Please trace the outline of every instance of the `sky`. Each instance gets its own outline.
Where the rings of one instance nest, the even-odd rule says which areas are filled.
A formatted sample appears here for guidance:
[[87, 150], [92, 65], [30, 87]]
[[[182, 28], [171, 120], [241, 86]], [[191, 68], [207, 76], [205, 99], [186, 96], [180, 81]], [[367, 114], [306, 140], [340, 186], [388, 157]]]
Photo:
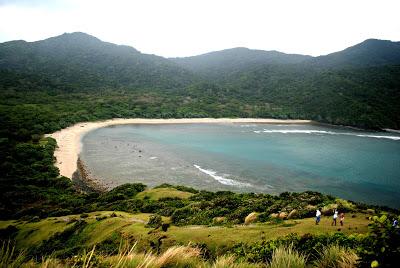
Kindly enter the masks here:
[[154, 54], [166, 57], [179, 57], [195, 55], [213, 51], [235, 47], [244, 47], [318, 56], [341, 50], [370, 38], [400, 41], [400, 0], [196, 0], [114, 0], [110, 1], [96, 0], [0, 0], [0, 42], [15, 40], [37, 41], [68, 32], [85, 32], [108, 42], [132, 46], [144, 53]]

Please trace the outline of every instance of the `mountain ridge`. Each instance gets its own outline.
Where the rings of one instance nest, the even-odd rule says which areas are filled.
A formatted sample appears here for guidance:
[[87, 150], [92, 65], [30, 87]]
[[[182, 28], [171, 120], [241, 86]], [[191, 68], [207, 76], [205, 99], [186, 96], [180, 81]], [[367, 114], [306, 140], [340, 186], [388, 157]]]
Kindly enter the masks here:
[[[369, 38], [356, 44], [342, 50], [333, 52], [323, 55], [317, 56], [313, 56], [304, 54], [296, 53], [288, 53], [282, 52], [276, 49], [270, 50], [256, 49], [252, 49], [245, 47], [235, 47], [219, 50], [211, 51], [197, 55], [181, 57], [169, 57], [157, 56], [160, 57], [176, 61], [177, 60], [182, 60], [192, 58], [216, 55], [216, 54], [221, 53], [227, 54], [228, 52], [243, 51], [258, 53], [256, 52], [262, 53], [279, 54], [288, 56], [292, 56], [317, 59], [322, 58], [342, 52], [346, 51], [359, 47], [365, 47], [373, 43], [377, 43], [396, 46], [398, 50], [400, 46], [400, 41], [385, 40], [373, 38]], [[33, 41], [31, 42], [23, 40], [13, 40], [2, 42], [1, 41], [0, 45], [9, 44], [18, 42], [19, 43], [31, 44], [46, 43], [52, 42], [53, 40], [57, 40], [69, 41], [73, 40], [78, 41], [87, 41], [100, 43], [112, 45], [120, 47], [125, 47], [130, 48], [144, 55], [157, 55], [152, 53], [143, 53], [138, 50], [132, 46], [128, 45], [115, 44], [110, 42], [103, 41], [95, 36], [83, 32], [79, 32], [64, 33], [60, 35], [51, 37], [41, 40]]]
[[[20, 41], [0, 43], [0, 71], [4, 77], [0, 81], [0, 90], [12, 88], [21, 91], [42, 91], [46, 93], [55, 88], [67, 96], [71, 92], [83, 92], [91, 98], [98, 97], [98, 90], [107, 90], [113, 99], [118, 92], [136, 92], [141, 95], [134, 97], [145, 100], [140, 104], [142, 108], [148, 106], [152, 107], [151, 115], [162, 117], [219, 117], [223, 116], [248, 117], [264, 117], [310, 119], [321, 122], [371, 128], [400, 128], [400, 111], [398, 107], [400, 100], [400, 42], [370, 39], [341, 51], [318, 57], [282, 53], [277, 51], [254, 50], [241, 47], [208, 53], [183, 59], [169, 58], [148, 54], [144, 54], [132, 47], [104, 42], [97, 38], [80, 32], [61, 35], [40, 41], [30, 42]], [[141, 115], [142, 113], [127, 110], [116, 115]], [[116, 101], [115, 105], [127, 105]], [[152, 94], [151, 98], [142, 96]]]
[[20, 72], [39, 73], [55, 78], [63, 78], [63, 82], [73, 84], [84, 83], [88, 86], [94, 86], [98, 84], [95, 80], [100, 81], [108, 86], [157, 87], [157, 81], [163, 81], [164, 84], [168, 84], [168, 88], [180, 87], [195, 80], [190, 73], [181, 67], [163, 57], [141, 53], [133, 47], [109, 43], [87, 34], [76, 32], [78, 33], [65, 34], [39, 41], [32, 42], [0, 43], [0, 69], [9, 69]]

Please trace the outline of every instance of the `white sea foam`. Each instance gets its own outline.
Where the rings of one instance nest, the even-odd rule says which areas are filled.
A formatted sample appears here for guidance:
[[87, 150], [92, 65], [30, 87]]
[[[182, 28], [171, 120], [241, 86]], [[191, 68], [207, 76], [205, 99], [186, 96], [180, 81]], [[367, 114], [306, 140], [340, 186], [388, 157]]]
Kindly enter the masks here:
[[361, 135], [357, 135], [355, 136], [364, 137], [377, 138], [384, 139], [399, 140], [400, 140], [400, 137], [398, 136], [388, 136], [372, 135], [363, 135], [359, 134]]
[[259, 130], [253, 131], [253, 132], [258, 134], [261, 133], [272, 133], [293, 134], [315, 134], [340, 135], [344, 135], [362, 137], [372, 138], [387, 139], [396, 140], [400, 140], [400, 136], [377, 135], [364, 134], [360, 134], [345, 132], [334, 132], [330, 131], [314, 130], [308, 130], [290, 129], [276, 130], [264, 129], [263, 131]]
[[269, 130], [265, 129], [261, 132], [268, 133], [278, 133], [289, 134], [293, 133], [298, 134], [312, 134], [316, 133], [321, 134], [336, 134], [338, 133], [328, 131], [312, 130], [295, 130], [297, 129], [291, 130]]
[[383, 129], [388, 132], [399, 133], [400, 135], [400, 130], [395, 129], [391, 129], [387, 128], [388, 129]]
[[218, 174], [214, 171], [201, 168], [199, 165], [194, 165], [194, 167], [195, 167], [202, 172], [210, 176], [216, 180], [220, 183], [226, 185], [234, 186], [251, 187], [252, 185], [248, 183], [245, 183], [230, 179], [226, 178], [225, 178], [222, 176], [216, 175]]

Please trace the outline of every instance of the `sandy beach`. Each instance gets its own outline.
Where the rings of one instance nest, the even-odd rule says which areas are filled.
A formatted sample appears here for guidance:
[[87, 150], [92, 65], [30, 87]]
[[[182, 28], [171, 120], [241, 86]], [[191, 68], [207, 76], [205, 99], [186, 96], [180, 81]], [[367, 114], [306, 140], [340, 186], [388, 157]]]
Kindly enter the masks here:
[[200, 123], [254, 123], [277, 124], [302, 124], [313, 123], [309, 120], [290, 120], [268, 119], [240, 118], [235, 119], [225, 118], [221, 118], [217, 119], [211, 118], [181, 119], [114, 119], [103, 121], [79, 123], [51, 134], [47, 134], [44, 136], [55, 138], [59, 147], [55, 150], [56, 164], [60, 171], [60, 175], [70, 178], [72, 178], [73, 173], [77, 170], [77, 160], [82, 147], [81, 140], [84, 135], [89, 132], [98, 128], [115, 125], [138, 124], [177, 124]]

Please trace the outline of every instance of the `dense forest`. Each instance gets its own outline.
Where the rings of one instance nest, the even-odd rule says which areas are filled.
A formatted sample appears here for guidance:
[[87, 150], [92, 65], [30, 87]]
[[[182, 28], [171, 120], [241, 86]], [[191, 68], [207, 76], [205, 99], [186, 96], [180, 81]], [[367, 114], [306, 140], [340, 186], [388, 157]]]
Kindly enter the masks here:
[[13, 41], [0, 44], [0, 62], [1, 80], [0, 87], [2, 108], [21, 104], [44, 105], [57, 114], [67, 106], [73, 117], [85, 117], [89, 119], [132, 116], [169, 118], [174, 117], [266, 117], [311, 119], [323, 122], [375, 129], [384, 128], [399, 129], [400, 71], [400, 43], [388, 41], [371, 39], [342, 51], [319, 57], [287, 54], [275, 51], [263, 51], [238, 48], [214, 52], [194, 57], [169, 59], [141, 53], [134, 48], [107, 43], [84, 33], [72, 33], [35, 42]]

